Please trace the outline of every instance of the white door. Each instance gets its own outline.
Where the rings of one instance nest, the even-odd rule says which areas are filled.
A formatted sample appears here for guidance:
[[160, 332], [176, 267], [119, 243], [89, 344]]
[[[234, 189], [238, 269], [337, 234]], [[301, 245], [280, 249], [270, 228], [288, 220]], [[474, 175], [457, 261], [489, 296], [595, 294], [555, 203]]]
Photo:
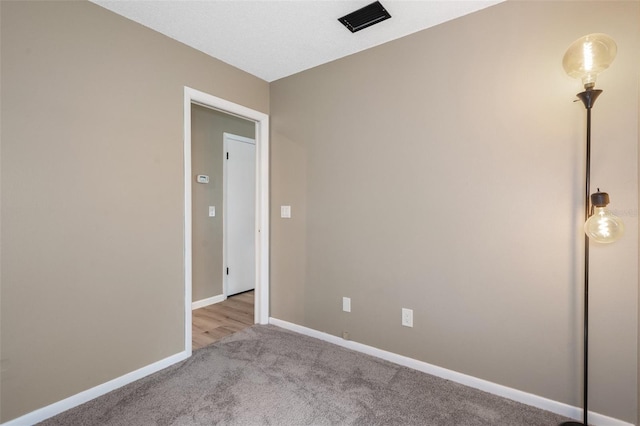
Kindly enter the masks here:
[[225, 165], [224, 170], [224, 218], [225, 284], [225, 295], [229, 296], [256, 288], [255, 287], [255, 236], [256, 164], [255, 140], [225, 133], [224, 138]]

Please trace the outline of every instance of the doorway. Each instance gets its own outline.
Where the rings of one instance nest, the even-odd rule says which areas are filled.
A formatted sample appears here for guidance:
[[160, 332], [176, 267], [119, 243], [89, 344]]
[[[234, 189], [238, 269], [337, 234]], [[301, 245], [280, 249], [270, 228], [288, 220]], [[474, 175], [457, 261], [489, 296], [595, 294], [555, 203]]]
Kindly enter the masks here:
[[[192, 169], [191, 161], [192, 157], [192, 104], [252, 122], [255, 130], [254, 163], [253, 178], [255, 183], [254, 204], [253, 246], [250, 250], [253, 254], [253, 280], [255, 288], [253, 323], [267, 324], [269, 319], [268, 304], [269, 285], [268, 254], [269, 215], [268, 206], [268, 134], [269, 130], [268, 115], [190, 88], [185, 87], [184, 98], [184, 160], [185, 206], [184, 241], [185, 279], [185, 349], [190, 355], [192, 348], [192, 305], [194, 272], [193, 267], [193, 223], [192, 190], [193, 185], [205, 185], [208, 176], [210, 182], [211, 176], [205, 175], [199, 177], [197, 171]], [[209, 205], [209, 214], [212, 218], [223, 213], [216, 205]], [[220, 300], [224, 300], [224, 294]]]
[[192, 321], [192, 349], [195, 350], [210, 345], [223, 338], [253, 325], [254, 302], [255, 296], [253, 290], [232, 296], [221, 302], [193, 310]]

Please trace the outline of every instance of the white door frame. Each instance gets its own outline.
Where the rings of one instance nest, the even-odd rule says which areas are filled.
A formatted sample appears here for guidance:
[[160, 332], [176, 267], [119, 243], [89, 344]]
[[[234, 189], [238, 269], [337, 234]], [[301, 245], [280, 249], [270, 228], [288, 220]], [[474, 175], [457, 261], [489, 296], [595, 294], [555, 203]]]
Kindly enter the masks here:
[[185, 86], [184, 91], [184, 264], [185, 280], [184, 284], [185, 294], [184, 304], [185, 314], [185, 350], [190, 357], [192, 350], [192, 195], [191, 190], [193, 178], [191, 168], [191, 104], [196, 104], [246, 119], [255, 122], [256, 162], [256, 260], [255, 316], [254, 321], [258, 324], [267, 324], [269, 316], [269, 136], [269, 118], [266, 114]]

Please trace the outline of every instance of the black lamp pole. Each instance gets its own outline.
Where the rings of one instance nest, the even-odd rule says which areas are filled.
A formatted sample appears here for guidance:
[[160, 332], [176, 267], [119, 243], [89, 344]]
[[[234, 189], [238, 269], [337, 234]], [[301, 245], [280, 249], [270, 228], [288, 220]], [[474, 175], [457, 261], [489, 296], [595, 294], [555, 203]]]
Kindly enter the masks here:
[[[584, 242], [584, 317], [583, 321], [584, 331], [584, 344], [583, 355], [584, 359], [583, 368], [583, 423], [571, 421], [562, 423], [562, 426], [568, 426], [587, 425], [588, 415], [588, 328], [589, 306], [589, 238], [585, 233]], [[597, 98], [602, 92], [602, 90], [587, 89], [587, 90], [578, 94], [578, 98], [583, 102], [587, 112], [586, 145], [585, 207], [584, 210], [585, 218], [585, 223], [589, 218], [591, 213], [590, 194], [590, 178], [591, 156], [591, 110]]]

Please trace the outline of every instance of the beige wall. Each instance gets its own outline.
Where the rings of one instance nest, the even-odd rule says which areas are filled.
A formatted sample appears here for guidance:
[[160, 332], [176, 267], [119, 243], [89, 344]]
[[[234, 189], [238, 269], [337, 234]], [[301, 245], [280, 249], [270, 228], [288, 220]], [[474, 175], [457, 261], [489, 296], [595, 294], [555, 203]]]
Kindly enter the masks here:
[[[193, 272], [192, 287], [192, 300], [197, 301], [223, 294], [223, 145], [225, 132], [249, 138], [255, 138], [255, 123], [247, 120], [197, 105], [192, 105], [192, 222], [193, 226], [192, 245]], [[210, 180], [209, 184], [198, 184], [195, 177], [200, 174], [208, 175]], [[208, 217], [208, 206], [216, 206], [216, 217]]]
[[1, 316], [2, 326], [2, 422], [12, 419], [184, 350], [183, 185], [183, 89], [185, 85], [268, 114], [269, 84], [88, 2], [21, 2], [1, 1], [2, 107], [2, 276]]
[[[357, 341], [568, 404], [581, 407], [581, 337], [583, 164], [585, 112], [581, 104], [571, 102], [582, 87], [563, 72], [561, 61], [566, 48], [578, 37], [593, 32], [607, 32], [619, 42], [618, 59], [597, 83], [604, 91], [594, 110], [592, 183], [611, 194], [612, 206], [625, 220], [628, 234], [615, 245], [591, 249], [591, 410], [631, 422], [637, 420], [638, 256], [638, 53], [640, 49], [640, 2], [509, 2], [270, 84], [271, 88], [272, 148], [272, 316], [340, 336], [344, 329]], [[414, 309], [414, 328], [400, 326], [401, 307]], [[279, 205], [291, 203], [297, 222], [278, 219]], [[341, 297], [352, 297], [352, 313], [341, 312]]]
[[[567, 45], [583, 34], [598, 31], [610, 33], [619, 43], [619, 57], [598, 83], [605, 91], [594, 109], [594, 184], [606, 189], [627, 225], [627, 236], [615, 245], [592, 249], [592, 410], [629, 421], [638, 419], [638, 226], [638, 92], [639, 10], [638, 2], [510, 2], [271, 84], [272, 134], [271, 315], [337, 335], [346, 329], [355, 340], [569, 404], [581, 406], [580, 328], [583, 107], [571, 102], [580, 85], [564, 75], [560, 62]], [[9, 420], [181, 351], [184, 338], [182, 144], [182, 89], [186, 85], [263, 112], [269, 112], [269, 84], [87, 2], [1, 2], [1, 226], [1, 421]], [[400, 307], [414, 308], [414, 329], [400, 327]], [[279, 220], [279, 205], [292, 205], [292, 220]], [[341, 313], [341, 296], [352, 297], [352, 314]]]

